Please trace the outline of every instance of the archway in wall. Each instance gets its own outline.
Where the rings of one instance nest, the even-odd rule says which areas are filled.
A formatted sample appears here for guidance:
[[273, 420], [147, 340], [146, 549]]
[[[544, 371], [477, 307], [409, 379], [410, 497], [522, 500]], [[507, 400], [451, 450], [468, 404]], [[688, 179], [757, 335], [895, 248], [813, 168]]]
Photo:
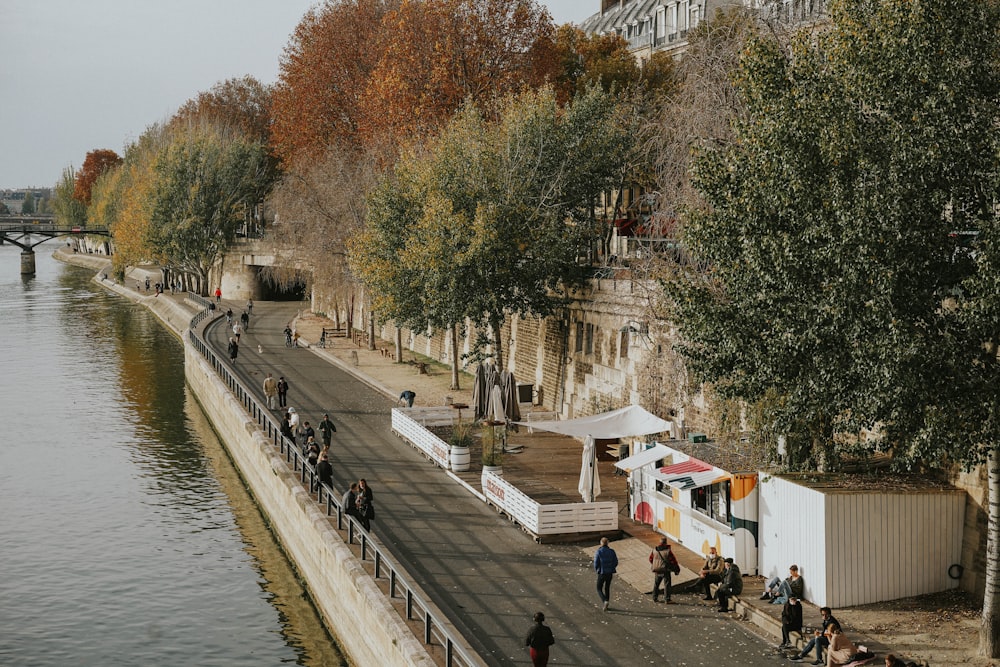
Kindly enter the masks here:
[[259, 290], [258, 300], [265, 301], [305, 301], [309, 299], [307, 283], [301, 279], [276, 281], [268, 272], [257, 266], [256, 271], [256, 280]]

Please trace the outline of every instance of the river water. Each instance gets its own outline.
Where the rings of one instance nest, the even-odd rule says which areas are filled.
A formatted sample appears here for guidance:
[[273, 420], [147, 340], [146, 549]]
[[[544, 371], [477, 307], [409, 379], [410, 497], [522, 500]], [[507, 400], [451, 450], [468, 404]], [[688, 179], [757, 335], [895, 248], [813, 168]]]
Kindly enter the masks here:
[[66, 266], [50, 258], [54, 242], [37, 247], [37, 275], [21, 277], [19, 247], [0, 245], [0, 387], [0, 541], [0, 665], [345, 665], [247, 494], [208, 422], [184, 384], [182, 344], [147, 311], [90, 283], [92, 271]]

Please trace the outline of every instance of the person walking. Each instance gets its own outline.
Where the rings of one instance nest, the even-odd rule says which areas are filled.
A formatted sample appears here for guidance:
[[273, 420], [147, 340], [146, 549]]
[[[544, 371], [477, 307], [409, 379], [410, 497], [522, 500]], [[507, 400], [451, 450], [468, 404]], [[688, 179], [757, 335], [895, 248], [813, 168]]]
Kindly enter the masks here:
[[227, 325], [231, 326], [233, 323], [233, 313], [231, 308], [227, 310], [225, 314], [227, 322]]
[[280, 376], [276, 386], [279, 407], [286, 407], [287, 393], [289, 388], [288, 383], [283, 376]]
[[246, 309], [248, 313], [252, 314], [253, 305], [253, 301], [252, 298], [248, 298], [246, 306]]
[[672, 596], [672, 574], [680, 572], [679, 564], [671, 549], [666, 536], [662, 536], [659, 544], [650, 552], [649, 561], [651, 565], [651, 570], [654, 574], [653, 603], [659, 602], [660, 583], [664, 583], [664, 603], [673, 605]]
[[262, 388], [267, 404], [268, 409], [273, 409], [276, 407], [277, 397], [277, 382], [269, 372], [263, 383]]
[[332, 489], [333, 483], [333, 470], [332, 465], [329, 461], [328, 453], [325, 449], [320, 453], [317, 465], [317, 473], [318, 483], [321, 487], [324, 484]]
[[235, 362], [237, 358], [239, 349], [238, 340], [234, 338], [230, 338], [228, 349], [231, 361], [231, 362]]
[[293, 335], [292, 329], [287, 325], [283, 331], [285, 339], [285, 347], [292, 347], [293, 339], [292, 335]]
[[222, 294], [221, 287], [217, 287], [214, 294], [215, 296], [216, 303], [220, 303]]
[[540, 610], [534, 614], [533, 619], [534, 625], [530, 628], [526, 638], [525, 644], [529, 649], [529, 654], [533, 667], [547, 667], [549, 656], [549, 647], [555, 643], [554, 637], [550, 628], [544, 624], [545, 616]]
[[359, 480], [358, 485], [356, 505], [358, 513], [358, 518], [365, 530], [370, 531], [371, 520], [375, 519], [375, 514], [373, 502], [373, 493], [371, 489], [367, 484], [366, 480], [363, 478]]
[[600, 546], [595, 554], [593, 565], [597, 575], [597, 591], [604, 611], [609, 610], [611, 583], [618, 564], [617, 553], [608, 545], [609, 541], [607, 537], [601, 537]]
[[328, 414], [324, 414], [323, 419], [318, 426], [322, 434], [323, 446], [328, 447], [331, 445], [332, 435], [337, 430], [334, 424], [330, 419]]
[[240, 322], [235, 322], [232, 328], [235, 339], [239, 342], [241, 335], [243, 331], [243, 328]]
[[248, 312], [244, 311], [240, 316], [240, 320], [242, 324], [244, 330], [247, 330], [249, 325], [249, 316]]

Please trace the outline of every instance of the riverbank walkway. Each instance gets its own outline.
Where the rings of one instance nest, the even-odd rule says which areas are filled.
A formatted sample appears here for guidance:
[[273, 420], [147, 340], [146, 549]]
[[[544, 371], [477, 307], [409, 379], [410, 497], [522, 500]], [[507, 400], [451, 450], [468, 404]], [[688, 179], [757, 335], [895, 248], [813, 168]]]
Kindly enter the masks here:
[[[376, 517], [371, 532], [391, 551], [489, 665], [530, 665], [523, 640], [534, 611], [543, 611], [556, 636], [551, 665], [769, 665], [783, 656], [775, 648], [774, 607], [750, 602], [761, 588], [757, 578], [747, 578], [746, 605], [738, 614], [720, 614], [697, 593], [675, 594], [673, 605], [654, 604], [649, 593], [652, 582], [647, 557], [659, 534], [622, 516], [623, 538], [612, 542], [621, 562], [612, 590], [611, 610], [600, 611], [591, 561], [596, 545], [538, 544], [445, 471], [435, 466], [390, 431], [390, 411], [405, 388], [417, 393], [416, 405], [443, 405], [449, 395], [454, 402], [471, 403], [471, 390], [450, 391], [448, 371], [430, 361], [424, 374], [416, 364], [398, 364], [380, 349], [370, 351], [350, 338], [328, 338], [326, 348], [286, 348], [282, 331], [289, 323], [309, 342], [315, 342], [328, 322], [307, 312], [303, 302], [256, 302], [234, 366], [248, 386], [259, 388], [268, 372], [289, 380], [288, 404], [315, 427], [327, 412], [338, 427], [331, 448], [335, 487], [341, 492], [352, 481], [365, 477], [375, 492]], [[181, 295], [143, 293], [132, 288], [143, 281], [142, 270], [135, 270], [116, 290], [140, 301], [163, 297], [190, 308]], [[206, 329], [206, 338], [223, 355], [231, 332], [223, 319]], [[693, 579], [702, 557], [678, 546], [676, 550], [684, 570], [679, 580]], [[222, 299], [220, 313], [231, 307], [238, 319], [246, 302]], [[807, 623], [819, 613], [806, 608]], [[472, 376], [463, 376], [463, 387], [472, 386]]]

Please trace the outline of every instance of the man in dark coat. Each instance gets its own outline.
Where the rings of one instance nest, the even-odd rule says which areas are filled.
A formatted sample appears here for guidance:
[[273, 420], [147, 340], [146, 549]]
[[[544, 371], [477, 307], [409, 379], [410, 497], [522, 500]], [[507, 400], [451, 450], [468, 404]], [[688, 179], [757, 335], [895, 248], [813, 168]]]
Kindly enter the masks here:
[[337, 430], [334, 424], [330, 419], [328, 414], [324, 414], [323, 419], [318, 426], [322, 434], [323, 445], [328, 447], [331, 443], [332, 439], [332, 435]]
[[349, 489], [344, 494], [342, 500], [342, 508], [345, 514], [356, 517], [358, 516], [357, 503], [357, 499], [358, 483], [352, 483]]
[[791, 646], [790, 632], [796, 632], [801, 633], [803, 620], [802, 607], [798, 600], [795, 596], [791, 596], [787, 600], [783, 607], [781, 615], [782, 629], [782, 642], [778, 648], [783, 649]]
[[617, 554], [608, 544], [608, 538], [604, 537], [600, 541], [600, 546], [594, 557], [593, 566], [597, 574], [597, 591], [601, 600], [603, 610], [607, 611], [609, 607], [611, 583], [618, 564]]
[[742, 593], [743, 585], [741, 572], [734, 562], [732, 558], [726, 558], [722, 582], [717, 591], [716, 596], [719, 602], [719, 608], [716, 610], [721, 613], [729, 611], [729, 596], [737, 596]]

